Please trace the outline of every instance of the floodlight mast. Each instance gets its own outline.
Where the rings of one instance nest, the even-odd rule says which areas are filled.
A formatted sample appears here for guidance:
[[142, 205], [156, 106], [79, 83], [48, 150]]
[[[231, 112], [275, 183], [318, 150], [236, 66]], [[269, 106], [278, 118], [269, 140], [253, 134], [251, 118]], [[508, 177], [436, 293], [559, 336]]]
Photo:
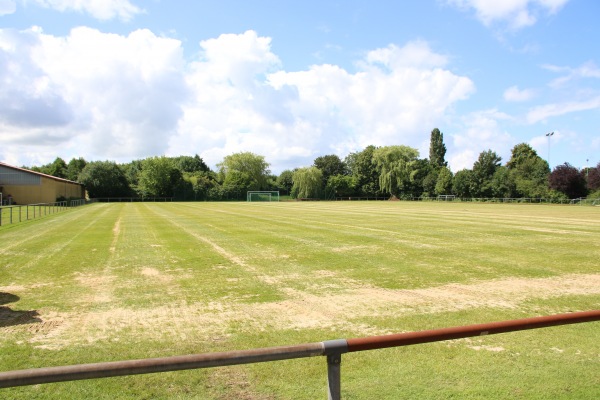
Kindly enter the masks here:
[[548, 164], [551, 171], [552, 169], [550, 165], [550, 137], [554, 135], [554, 131], [553, 131], [551, 132], [550, 132], [545, 135], [548, 139], [548, 150], [547, 148], [548, 154]]

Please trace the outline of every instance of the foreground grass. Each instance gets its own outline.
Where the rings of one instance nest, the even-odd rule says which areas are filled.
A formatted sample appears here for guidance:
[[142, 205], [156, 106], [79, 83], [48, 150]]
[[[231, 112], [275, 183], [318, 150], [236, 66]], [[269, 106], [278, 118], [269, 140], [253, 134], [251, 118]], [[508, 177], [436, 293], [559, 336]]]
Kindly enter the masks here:
[[[459, 325], [600, 308], [600, 243], [600, 214], [597, 208], [536, 205], [430, 204], [395, 202], [334, 203], [164, 203], [98, 204], [36, 221], [0, 229], [0, 313], [0, 370], [153, 357], [293, 344]], [[565, 398], [598, 398], [600, 394], [600, 335], [597, 322], [555, 328], [347, 355], [343, 356], [342, 381], [344, 398]], [[0, 390], [2, 398], [196, 398], [309, 399], [325, 397], [325, 360], [320, 358], [234, 367], [65, 383]]]

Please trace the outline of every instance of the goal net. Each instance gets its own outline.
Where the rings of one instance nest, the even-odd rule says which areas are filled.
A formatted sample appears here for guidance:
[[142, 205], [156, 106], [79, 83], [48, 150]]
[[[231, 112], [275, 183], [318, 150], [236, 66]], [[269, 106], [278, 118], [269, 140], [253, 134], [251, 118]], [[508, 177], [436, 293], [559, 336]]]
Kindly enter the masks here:
[[279, 191], [247, 191], [247, 202], [269, 202], [274, 201], [279, 202]]
[[454, 201], [455, 199], [455, 195], [438, 195], [437, 200], [440, 201]]

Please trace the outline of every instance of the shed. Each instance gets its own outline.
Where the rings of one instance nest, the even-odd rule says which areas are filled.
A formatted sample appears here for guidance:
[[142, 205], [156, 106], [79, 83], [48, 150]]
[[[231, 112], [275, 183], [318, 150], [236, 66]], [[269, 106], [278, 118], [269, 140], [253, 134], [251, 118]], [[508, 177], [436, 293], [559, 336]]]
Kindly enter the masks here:
[[85, 187], [81, 184], [76, 182], [13, 166], [0, 162], [0, 193], [2, 193], [2, 201], [5, 205], [9, 200], [14, 204], [28, 204], [51, 203], [55, 202], [60, 199], [81, 199], [85, 198]]

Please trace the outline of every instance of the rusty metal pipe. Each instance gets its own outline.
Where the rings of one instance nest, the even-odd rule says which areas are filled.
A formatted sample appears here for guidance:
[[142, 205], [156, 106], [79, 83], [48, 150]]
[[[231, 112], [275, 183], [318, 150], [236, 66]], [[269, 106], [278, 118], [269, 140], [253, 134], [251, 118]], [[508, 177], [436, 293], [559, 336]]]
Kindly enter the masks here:
[[600, 320], [600, 310], [580, 312], [505, 321], [438, 329], [371, 337], [347, 339], [348, 352], [353, 352], [403, 346], [462, 338], [495, 334], [532, 329]]
[[3, 372], [0, 373], [0, 388], [58, 382], [140, 374], [202, 368], [274, 361], [325, 355], [325, 348], [323, 342], [299, 345], [276, 347], [248, 350], [157, 358], [65, 366], [51, 367]]
[[253, 363], [319, 356], [339, 356], [343, 353], [432, 342], [453, 339], [562, 325], [600, 320], [600, 310], [583, 312], [473, 325], [391, 335], [352, 339], [343, 339], [292, 346], [284, 346], [249, 350], [147, 359], [52, 367], [4, 372], [0, 372], [0, 388], [66, 381], [140, 374]]

